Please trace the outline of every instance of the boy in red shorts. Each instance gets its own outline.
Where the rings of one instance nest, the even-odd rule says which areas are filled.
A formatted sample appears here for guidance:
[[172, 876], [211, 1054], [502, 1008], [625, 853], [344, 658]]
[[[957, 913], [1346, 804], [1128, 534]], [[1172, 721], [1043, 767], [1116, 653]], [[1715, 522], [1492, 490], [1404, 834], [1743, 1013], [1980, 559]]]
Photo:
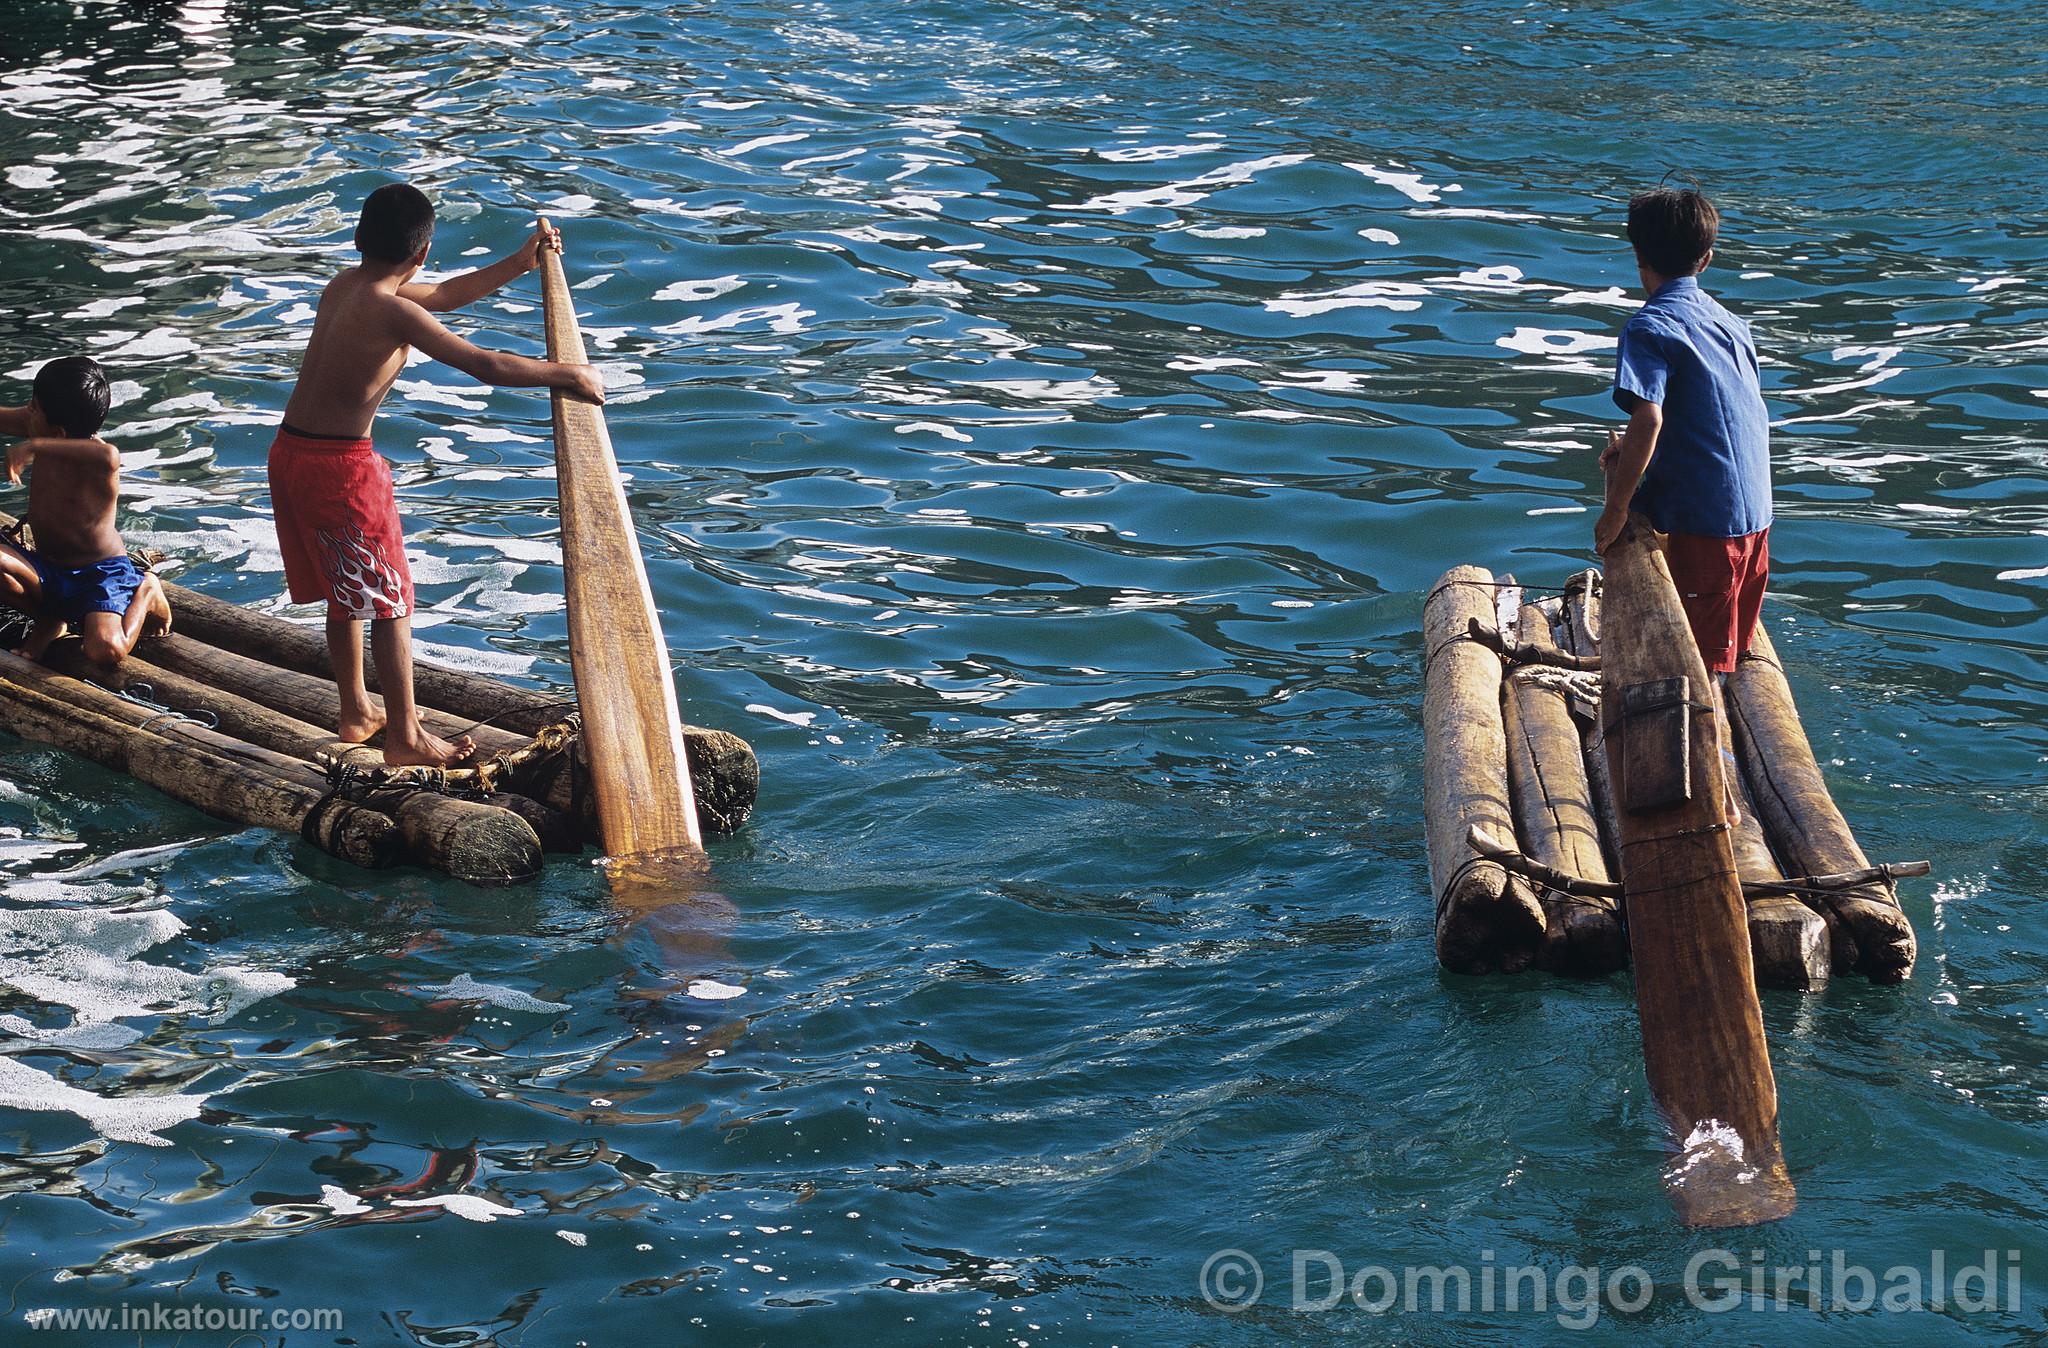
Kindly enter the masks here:
[[[384, 759], [390, 765], [447, 765], [474, 754], [469, 737], [448, 742], [426, 732], [414, 701], [410, 629], [413, 593], [388, 465], [369, 440], [373, 418], [413, 348], [488, 385], [553, 388], [594, 403], [603, 402], [602, 383], [595, 369], [483, 350], [449, 332], [432, 314], [463, 307], [538, 266], [541, 248], [560, 249], [560, 235], [543, 220], [525, 246], [497, 263], [431, 285], [412, 281], [428, 255], [435, 215], [427, 197], [407, 184], [390, 184], [369, 195], [354, 240], [363, 260], [328, 284], [269, 461], [269, 479], [288, 584], [293, 602], [327, 602], [327, 640], [341, 701], [338, 738], [359, 743], [384, 730]], [[381, 714], [371, 701], [364, 680], [361, 622], [371, 622], [371, 645], [385, 705]]]
[[[1772, 518], [1768, 414], [1760, 388], [1757, 357], [1749, 326], [1702, 291], [1696, 278], [1711, 260], [1719, 222], [1718, 210], [1697, 190], [1657, 189], [1630, 200], [1627, 230], [1648, 300], [1621, 331], [1613, 398], [1630, 419], [1624, 432], [1611, 432], [1601, 462], [1606, 474], [1605, 507], [1595, 527], [1595, 546], [1603, 554], [1620, 533], [1632, 508], [1668, 536], [1666, 558], [1702, 657], [1715, 679], [1716, 703], [1723, 704], [1723, 683], [1751, 643], [1768, 575], [1768, 533]], [[1727, 805], [1730, 822], [1740, 821], [1731, 779]]]

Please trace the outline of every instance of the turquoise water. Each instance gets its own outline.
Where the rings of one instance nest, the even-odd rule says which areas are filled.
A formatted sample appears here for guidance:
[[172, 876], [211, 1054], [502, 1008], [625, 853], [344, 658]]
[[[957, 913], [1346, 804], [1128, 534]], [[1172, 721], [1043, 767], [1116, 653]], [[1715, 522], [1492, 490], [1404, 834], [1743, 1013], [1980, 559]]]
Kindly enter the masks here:
[[[689, 718], [749, 736], [766, 778], [754, 823], [712, 850], [730, 912], [696, 907], [629, 924], [579, 863], [510, 892], [344, 867], [278, 836], [234, 831], [61, 754], [0, 737], [1, 1257], [10, 1327], [34, 1307], [337, 1308], [345, 1327], [234, 1341], [437, 1345], [1518, 1343], [1578, 1338], [1553, 1315], [1290, 1310], [1292, 1250], [1368, 1265], [1641, 1265], [1660, 1286], [1647, 1311], [1606, 1316], [1584, 1337], [1781, 1342], [2038, 1342], [2048, 1273], [2048, 1072], [2036, 903], [2048, 878], [2048, 476], [2039, 447], [2048, 317], [2040, 292], [2044, 21], [2029, 5], [1671, 0], [1515, 7], [846, 0], [840, 4], [30, 4], [0, 33], [0, 399], [48, 355], [85, 348], [124, 381], [109, 433], [128, 453], [126, 532], [211, 594], [274, 606], [282, 588], [260, 468], [318, 292], [370, 187], [402, 174], [441, 203], [436, 270], [509, 251], [537, 209], [561, 222]], [[1587, 560], [1612, 335], [1628, 313], [1619, 203], [1672, 168], [1698, 175], [1729, 216], [1710, 286], [1757, 325], [1777, 429], [1772, 627], [1837, 797], [1874, 856], [1934, 861], [1905, 897], [1923, 944], [1909, 984], [1765, 996], [1799, 1213], [1757, 1233], [1688, 1234], [1668, 1217], [1627, 980], [1457, 979], [1435, 968], [1420, 828], [1419, 597], [1447, 565], [1471, 561], [1551, 584]], [[559, 683], [566, 671], [545, 402], [414, 367], [378, 426], [398, 473], [432, 651], [509, 677]], [[2019, 1250], [2021, 1309], [1704, 1314], [1678, 1294], [1687, 1258], [1717, 1248], [1889, 1268]], [[457, 322], [487, 345], [537, 350], [537, 286], [528, 279]], [[1266, 1293], [1244, 1314], [1205, 1303], [1200, 1273], [1226, 1247], [1265, 1264]], [[227, 1343], [232, 1334], [129, 1333], [31, 1341]]]

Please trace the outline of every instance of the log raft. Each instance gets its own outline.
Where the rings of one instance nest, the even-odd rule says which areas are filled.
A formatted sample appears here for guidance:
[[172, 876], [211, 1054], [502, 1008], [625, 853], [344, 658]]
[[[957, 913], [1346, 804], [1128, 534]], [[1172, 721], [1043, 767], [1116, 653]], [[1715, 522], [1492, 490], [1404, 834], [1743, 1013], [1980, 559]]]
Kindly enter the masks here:
[[[1510, 617], [1476, 593], [1463, 602], [1466, 644], [1493, 656], [1501, 671], [1500, 707], [1508, 792], [1505, 816], [1486, 805], [1485, 773], [1465, 764], [1436, 763], [1429, 782], [1464, 768], [1468, 785], [1460, 806], [1434, 784], [1428, 786], [1428, 831], [1437, 893], [1465, 856], [1442, 837], [1462, 825], [1469, 841], [1474, 823], [1487, 843], [1480, 856], [1523, 878], [1544, 917], [1544, 932], [1529, 951], [1526, 928], [1512, 941], [1455, 914], [1496, 912], [1494, 886], [1475, 888], [1471, 874], [1456, 877], [1458, 891], [1439, 903], [1439, 946], [1445, 968], [1474, 973], [1538, 969], [1597, 976], [1626, 963], [1626, 902], [1614, 904], [1615, 934], [1572, 945], [1567, 926], [1599, 922], [1596, 905], [1619, 893], [1616, 845], [1622, 831], [1610, 776], [1605, 726], [1587, 697], [1598, 697], [1603, 580], [1593, 569], [1568, 578], [1561, 599], [1524, 604]], [[1912, 969], [1915, 937], [1894, 890], [1897, 878], [1927, 874], [1922, 862], [1872, 867], [1827, 791], [1769, 637], [1760, 627], [1753, 647], [1727, 682], [1726, 710], [1739, 770], [1733, 781], [1744, 816], [1728, 836], [1743, 890], [1754, 978], [1758, 986], [1817, 993], [1838, 976], [1860, 972], [1879, 984], [1901, 981]], [[1491, 730], [1477, 690], [1490, 671], [1482, 656], [1470, 656], [1461, 692], [1453, 698], [1449, 675], [1430, 679], [1449, 706], [1426, 711], [1426, 765], [1442, 750], [1491, 762]], [[1501, 593], [1503, 584], [1478, 568], [1456, 568], [1432, 592], [1431, 645], [1451, 638], [1450, 585]], [[1612, 962], [1583, 956], [1610, 938], [1625, 946]], [[1580, 749], [1560, 730], [1563, 710]], [[1444, 723], [1462, 716], [1455, 744]]]
[[[1636, 519], [1610, 553], [1610, 577], [1591, 570], [1570, 579], [1560, 600], [1497, 602], [1510, 583], [1472, 566], [1448, 571], [1425, 601], [1425, 807], [1440, 963], [1458, 973], [1512, 972], [1531, 967], [1596, 976], [1633, 962], [1649, 1080], [1676, 1144], [1665, 1182], [1679, 1217], [1690, 1225], [1741, 1225], [1782, 1217], [1797, 1202], [1778, 1141], [1776, 1099], [1756, 987], [1817, 991], [1852, 970], [1882, 984], [1906, 978], [1914, 962], [1914, 933], [1897, 899], [1896, 880], [1929, 873], [1925, 861], [1871, 866], [1825, 788], [1770, 638], [1762, 631], [1719, 697], [1696, 653], [1656, 535]], [[1723, 789], [1734, 794], [1743, 818], [1725, 819]], [[1725, 774], [1724, 739], [1739, 771]]]
[[[146, 639], [117, 667], [93, 666], [73, 639], [55, 644], [41, 665], [0, 652], [0, 729], [77, 753], [223, 820], [298, 833], [312, 846], [360, 866], [422, 865], [476, 884], [511, 884], [538, 874], [544, 851], [578, 850], [601, 839], [579, 740], [552, 757], [533, 751], [534, 736], [564, 721], [574, 697], [522, 688], [422, 660], [417, 671], [423, 718], [437, 734], [473, 733], [482, 753], [518, 764], [489, 783], [458, 781], [449, 791], [384, 780], [380, 750], [335, 739], [339, 705], [322, 632], [168, 584], [175, 633]], [[686, 726], [683, 738], [700, 818], [707, 829], [725, 834], [743, 825], [758, 793], [758, 764], [748, 743], [728, 732]]]

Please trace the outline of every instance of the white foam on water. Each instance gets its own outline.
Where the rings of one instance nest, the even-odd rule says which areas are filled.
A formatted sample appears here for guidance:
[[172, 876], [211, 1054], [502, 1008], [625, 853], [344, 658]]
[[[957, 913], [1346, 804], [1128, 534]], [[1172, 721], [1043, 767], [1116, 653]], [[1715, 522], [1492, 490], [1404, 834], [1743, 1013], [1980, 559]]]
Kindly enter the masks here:
[[1496, 340], [1495, 345], [1521, 353], [1551, 356], [1572, 355], [1590, 351], [1612, 349], [1618, 347], [1618, 338], [1608, 334], [1527, 327], [1516, 327], [1513, 332]]
[[57, 173], [52, 169], [38, 165], [9, 165], [6, 170], [6, 180], [12, 186], [24, 189], [41, 189], [56, 185], [59, 180]]
[[507, 1010], [538, 1013], [566, 1011], [571, 1008], [565, 1003], [545, 1000], [520, 990], [497, 984], [481, 982], [464, 972], [445, 984], [419, 986], [417, 991], [453, 1000], [482, 1002]]
[[663, 335], [690, 336], [731, 330], [757, 323], [764, 324], [768, 332], [785, 335], [804, 332], [804, 320], [815, 317], [817, 311], [804, 308], [795, 301], [779, 305], [746, 307], [715, 316], [696, 316], [671, 324], [652, 328], [653, 332]]
[[371, 1207], [355, 1195], [337, 1186], [322, 1184], [321, 1204], [337, 1215], [354, 1215], [371, 1211]]
[[1100, 195], [1080, 204], [1077, 209], [1107, 211], [1116, 215], [1134, 209], [1179, 207], [1199, 203], [1212, 191], [1253, 181], [1257, 174], [1272, 169], [1287, 167], [1311, 159], [1308, 154], [1280, 154], [1222, 166], [1191, 179], [1156, 186]]
[[587, 1246], [588, 1238], [584, 1233], [568, 1230], [557, 1230], [554, 1234], [560, 1239], [573, 1246], [581, 1248]]
[[186, 931], [185, 923], [165, 909], [125, 912], [94, 908], [48, 907], [0, 911], [0, 981], [46, 1004], [71, 1010], [71, 1023], [61, 1026], [41, 1026], [17, 1015], [0, 1016], [0, 1028], [17, 1042], [0, 1045], [0, 1051], [46, 1044], [92, 1043], [100, 1045], [130, 1041], [140, 1033], [115, 1021], [172, 1014], [198, 1014], [217, 1021], [230, 1017], [247, 1006], [293, 987], [293, 980], [281, 974], [226, 965], [195, 973], [138, 959], [139, 954]]
[[786, 133], [766, 135], [751, 139], [722, 152], [725, 156], [732, 157], [742, 156], [754, 150], [781, 144], [800, 142], [809, 138], [809, 133]]
[[894, 428], [896, 434], [927, 433], [934, 434], [958, 443], [973, 443], [973, 436], [943, 423], [924, 421], [902, 423]]
[[720, 277], [673, 282], [654, 293], [652, 299], [656, 301], [676, 301], [687, 302], [708, 300], [742, 288], [746, 283], [734, 274]]
[[495, 1221], [500, 1217], [519, 1217], [525, 1215], [522, 1210], [495, 1203], [479, 1196], [462, 1194], [438, 1195], [417, 1199], [393, 1199], [393, 1206], [413, 1208], [438, 1206], [465, 1220], [487, 1223]]
[[686, 995], [696, 999], [710, 1001], [721, 1001], [733, 999], [743, 995], [746, 988], [707, 979], [697, 979], [691, 981], [685, 988]]
[[1282, 299], [1265, 301], [1266, 310], [1296, 317], [1307, 317], [1343, 309], [1360, 307], [1381, 308], [1399, 312], [1409, 312], [1421, 308], [1421, 297], [1431, 294], [1428, 288], [1414, 283], [1387, 281], [1365, 281], [1330, 292], [1298, 292]]
[[204, 1095], [165, 1094], [104, 1096], [70, 1086], [45, 1073], [9, 1058], [0, 1057], [0, 1108], [72, 1113], [85, 1120], [98, 1134], [110, 1140], [165, 1147], [172, 1144], [157, 1133], [196, 1117], [208, 1096]]
[[1107, 162], [1140, 163], [1157, 162], [1179, 158], [1194, 154], [1214, 152], [1218, 147], [1211, 143], [1191, 143], [1092, 150], [1094, 156]]
[[816, 711], [794, 712], [786, 712], [764, 704], [750, 703], [744, 708], [748, 712], [767, 716], [773, 719], [796, 726], [807, 728], [813, 724], [817, 715]]
[[1457, 184], [1433, 184], [1426, 182], [1420, 174], [1403, 172], [1368, 163], [1349, 162], [1345, 166], [1376, 182], [1389, 187], [1418, 203], [1434, 203], [1440, 201], [1440, 193], [1461, 190]]

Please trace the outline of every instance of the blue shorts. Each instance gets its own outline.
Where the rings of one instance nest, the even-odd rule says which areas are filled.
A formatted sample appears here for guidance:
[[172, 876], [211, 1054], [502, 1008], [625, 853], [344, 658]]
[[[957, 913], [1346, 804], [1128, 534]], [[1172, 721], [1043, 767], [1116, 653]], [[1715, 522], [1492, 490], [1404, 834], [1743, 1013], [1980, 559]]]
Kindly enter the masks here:
[[50, 566], [33, 549], [11, 548], [34, 566], [40, 584], [43, 600], [39, 616], [77, 622], [89, 613], [102, 612], [125, 615], [144, 577], [130, 556], [122, 554], [79, 567], [63, 568]]

